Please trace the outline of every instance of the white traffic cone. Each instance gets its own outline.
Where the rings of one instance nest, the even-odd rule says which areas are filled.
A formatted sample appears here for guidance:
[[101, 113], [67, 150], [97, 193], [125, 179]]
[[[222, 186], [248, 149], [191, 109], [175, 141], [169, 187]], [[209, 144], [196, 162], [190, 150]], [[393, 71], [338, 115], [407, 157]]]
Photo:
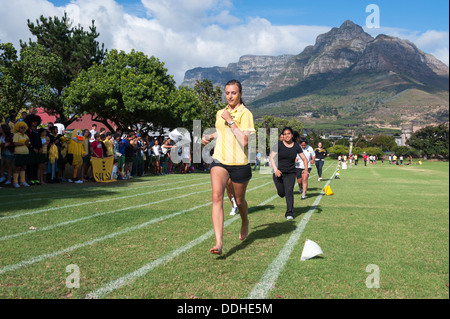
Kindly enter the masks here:
[[308, 239], [306, 239], [301, 257], [301, 261], [306, 261], [304, 260], [310, 259], [319, 255], [321, 255], [324, 253], [323, 252], [319, 245], [313, 241]]

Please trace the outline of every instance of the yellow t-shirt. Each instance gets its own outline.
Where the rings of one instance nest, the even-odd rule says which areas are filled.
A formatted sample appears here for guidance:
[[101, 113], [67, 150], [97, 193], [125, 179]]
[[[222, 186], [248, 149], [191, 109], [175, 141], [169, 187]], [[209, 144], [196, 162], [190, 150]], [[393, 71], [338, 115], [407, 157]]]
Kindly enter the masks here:
[[246, 108], [244, 104], [242, 104], [231, 110], [228, 105], [227, 108], [218, 111], [216, 115], [216, 122], [215, 124], [217, 132], [216, 146], [215, 144], [213, 159], [225, 165], [245, 165], [249, 163], [248, 158], [248, 147], [243, 147], [237, 140], [231, 129], [226, 122], [221, 116], [225, 110], [229, 111], [233, 120], [239, 129], [244, 132], [246, 131], [251, 133], [255, 132], [253, 116], [251, 112]]
[[107, 151], [106, 156], [108, 157], [113, 155], [113, 145], [111, 141], [105, 139], [105, 141], [103, 142], [106, 147]]
[[10, 128], [11, 132], [11, 133], [15, 133], [16, 132], [15, 129], [15, 123], [11, 121], [8, 123], [8, 124]]
[[[27, 139], [29, 139], [28, 135], [19, 133], [14, 133], [13, 140], [14, 143], [25, 143]], [[25, 145], [21, 145], [23, 146], [15, 146], [14, 154], [20, 154], [25, 155], [29, 154], [29, 150], [27, 146]]]
[[82, 143], [83, 147], [83, 151], [82, 156], [87, 156], [85, 155], [89, 154], [89, 140], [88, 138], [84, 138], [83, 142]]

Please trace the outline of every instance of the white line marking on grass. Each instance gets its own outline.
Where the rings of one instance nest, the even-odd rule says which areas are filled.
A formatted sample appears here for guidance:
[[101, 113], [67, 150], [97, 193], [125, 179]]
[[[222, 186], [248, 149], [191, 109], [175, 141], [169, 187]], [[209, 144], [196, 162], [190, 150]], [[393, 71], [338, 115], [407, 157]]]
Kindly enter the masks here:
[[[168, 215], [157, 218], [136, 226], [128, 227], [120, 231], [79, 244], [50, 253], [37, 256], [31, 258], [27, 260], [0, 268], [0, 275], [7, 272], [14, 271], [23, 267], [33, 264], [37, 262], [63, 254], [65, 252], [69, 252], [81, 248], [92, 245], [99, 242], [116, 237], [117, 236], [140, 229], [149, 225], [165, 220], [196, 209], [210, 205], [212, 204], [209, 201], [208, 203], [184, 210]], [[269, 182], [262, 185], [255, 187], [247, 191], [252, 191], [260, 188], [273, 182]]]
[[[139, 269], [115, 280], [113, 280], [101, 288], [88, 294], [85, 299], [99, 299], [104, 297], [113, 291], [130, 284], [136, 279], [145, 275], [156, 267], [169, 262], [178, 256], [214, 235], [214, 230], [210, 230], [204, 234], [185, 245], [174, 250], [168, 254], [152, 262], [145, 265]], [[224, 223], [224, 228], [228, 226], [241, 216], [236, 215]], [[263, 206], [275, 199], [279, 195], [275, 195], [257, 206], [256, 207]], [[249, 212], [255, 208], [255, 207], [251, 207]], [[270, 184], [270, 182], [263, 186]]]
[[[268, 293], [274, 286], [274, 284], [289, 258], [294, 248], [306, 226], [312, 214], [316, 209], [321, 200], [324, 195], [323, 190], [317, 197], [313, 204], [294, 231], [276, 258], [269, 266], [261, 278], [260, 281], [254, 288], [248, 297], [248, 299], [265, 299]], [[337, 167], [331, 178], [324, 187], [328, 186], [339, 168]]]
[[201, 191], [170, 198], [157, 201], [129, 207], [124, 208], [112, 211], [105, 212], [92, 215], [73, 220], [68, 221], [40, 228], [33, 230], [20, 233], [13, 234], [2, 237], [0, 237], [0, 241], [2, 241], [37, 232], [50, 230], [55, 228], [65, 226], [96, 217], [98, 217], [110, 214], [143, 207], [149, 206], [151, 205], [173, 200], [205, 192], [209, 192], [212, 190], [208, 189], [208, 190]]
[[[106, 189], [130, 189], [135, 189], [135, 187], [129, 187], [135, 183], [132, 182], [130, 183], [123, 183], [103, 185], [94, 185], [90, 186], [78, 185], [73, 188], [68, 189], [71, 190], [76, 190], [80, 189], [84, 190], [95, 191], [98, 189], [99, 191], [103, 191]], [[48, 187], [45, 191], [39, 191], [33, 192], [28, 189], [26, 191], [27, 196], [37, 195], [57, 193], [61, 193], [61, 189], [56, 190], [50, 185]], [[139, 185], [154, 183], [160, 182], [167, 179], [168, 180], [173, 179], [170, 177], [181, 176], [177, 174], [178, 175], [173, 175], [167, 176], [163, 178], [155, 180], [139, 180]], [[196, 178], [192, 178], [188, 174], [189, 178], [185, 178], [178, 180], [178, 178], [175, 182], [191, 181], [195, 180], [202, 179], [210, 176], [205, 174], [201, 177]], [[11, 198], [11, 194], [1, 194], [0, 199], [4, 197]], [[19, 188], [17, 191], [18, 194], [23, 194]], [[169, 185], [174, 183], [162, 184], [165, 185]], [[62, 185], [69, 185], [69, 183], [65, 183]], [[156, 186], [162, 186], [161, 184]], [[149, 175], [145, 177], [150, 177]], [[144, 187], [148, 187], [148, 185]]]
[[48, 212], [67, 208], [71, 208], [76, 207], [93, 204], [118, 200], [141, 196], [156, 193], [170, 191], [180, 189], [202, 185], [211, 183], [209, 181], [201, 183], [190, 185], [186, 185], [169, 189], [165, 189], [148, 192], [124, 196], [120, 197], [116, 197], [93, 201], [85, 202], [74, 204], [58, 207], [43, 209], [26, 213], [22, 213], [14, 215], [8, 216], [0, 217], [0, 220], [16, 218], [26, 216], [32, 215], [44, 212]]
[[121, 231], [117, 232], [79, 244], [47, 254], [45, 254], [31, 258], [31, 259], [24, 261], [11, 265], [0, 268], [0, 275], [4, 273], [16, 270], [25, 266], [27, 266], [46, 259], [55, 257], [55, 256], [63, 254], [64, 252], [68, 252], [88, 246], [89, 246], [102, 241], [137, 230], [150, 225], [164, 220], [181, 214], [187, 212], [209, 205], [211, 203], [207, 203], [189, 209], [180, 211], [175, 213], [157, 218], [149, 221], [142, 224], [126, 228]]
[[[93, 189], [89, 191], [89, 195], [99, 194], [97, 193], [103, 194], [107, 191], [115, 190], [122, 191], [127, 191], [134, 190], [151, 187], [151, 186], [147, 185], [143, 186], [141, 184], [153, 182], [151, 181], [147, 182], [143, 182], [138, 184], [141, 186], [133, 187], [129, 187], [123, 188], [125, 187], [118, 186], [107, 188], [103, 188], [96, 190], [100, 187], [87, 187], [82, 190], [87, 190], [91, 188]], [[82, 194], [73, 194], [65, 196], [51, 197], [52, 198], [47, 197], [43, 197], [26, 199], [21, 199], [20, 201], [21, 205], [23, 203], [37, 201], [48, 200], [65, 199], [69, 199], [86, 196], [83, 192]], [[17, 199], [13, 199], [13, 201], [9, 202], [2, 203], [3, 207], [7, 205], [17, 205]], [[57, 193], [61, 193], [61, 190], [54, 192], [48, 192], [34, 193], [29, 195]], [[174, 184], [174, 182], [169, 183], [156, 185], [153, 187], [160, 187]], [[204, 177], [200, 178], [190, 179], [189, 182], [191, 182], [195, 180], [204, 179]]]
[[[65, 226], [89, 219], [106, 215], [110, 214], [124, 211], [132, 209], [139, 208], [156, 204], [193, 195], [198, 194], [203, 192], [207, 192], [211, 191], [209, 188], [208, 190], [196, 192], [179, 196], [148, 203], [139, 205], [126, 207], [121, 209], [100, 213], [80, 218], [63, 222], [56, 224], [40, 228], [19, 233], [12, 234], [0, 237], [0, 241], [3, 241], [29, 234], [32, 234], [37, 232], [50, 230], [59, 227]], [[255, 178], [254, 180], [262, 179], [260, 178]]]

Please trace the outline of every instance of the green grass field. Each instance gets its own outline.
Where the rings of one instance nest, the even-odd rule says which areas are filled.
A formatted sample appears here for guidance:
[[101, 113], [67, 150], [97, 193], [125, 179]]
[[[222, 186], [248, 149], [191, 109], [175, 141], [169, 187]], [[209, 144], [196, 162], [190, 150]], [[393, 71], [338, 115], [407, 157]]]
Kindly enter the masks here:
[[[277, 196], [270, 174], [255, 173], [248, 187], [247, 198], [250, 209], [250, 234], [243, 242], [239, 241], [240, 218], [229, 216], [230, 204], [225, 201], [224, 255], [210, 255], [209, 250], [215, 243], [211, 223], [211, 195], [209, 174], [199, 173], [185, 175], [151, 176], [108, 184], [87, 183], [82, 185], [64, 184], [15, 189], [0, 189], [0, 298], [25, 299], [45, 298], [60, 299], [107, 298], [160, 299], [237, 299], [256, 298], [281, 299], [449, 299], [449, 163], [425, 162], [420, 166], [362, 165], [339, 171], [341, 179], [334, 179], [338, 162], [327, 160], [323, 182], [318, 182], [315, 167], [311, 175], [307, 200], [301, 201], [297, 191], [295, 197], [295, 220], [285, 221], [285, 201]], [[303, 262], [300, 258], [306, 238], [317, 242], [325, 253], [321, 256]], [[328, 183], [335, 195], [324, 196], [322, 190]], [[379, 286], [370, 286], [372, 276], [379, 278]]]

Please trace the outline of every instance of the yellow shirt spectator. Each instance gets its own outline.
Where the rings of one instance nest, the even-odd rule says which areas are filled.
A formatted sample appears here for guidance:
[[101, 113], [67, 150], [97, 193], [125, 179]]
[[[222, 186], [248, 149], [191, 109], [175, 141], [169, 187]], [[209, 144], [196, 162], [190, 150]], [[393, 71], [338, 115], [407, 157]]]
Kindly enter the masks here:
[[89, 154], [89, 139], [85, 137], [82, 143], [83, 147], [83, 151], [82, 155], [83, 157]]
[[113, 156], [113, 145], [111, 141], [112, 140], [105, 139], [104, 142], [103, 142], [106, 147], [107, 152], [106, 153], [106, 157]]
[[25, 155], [29, 154], [29, 150], [27, 146], [25, 144], [26, 140], [29, 139], [28, 135], [16, 132], [15, 134], [14, 132], [13, 141], [15, 143], [23, 143], [23, 145], [19, 146], [15, 146], [15, 154], [21, 154]]
[[16, 122], [10, 121], [8, 124], [10, 128], [12, 133], [13, 133], [17, 132], [15, 130], [15, 123]]

